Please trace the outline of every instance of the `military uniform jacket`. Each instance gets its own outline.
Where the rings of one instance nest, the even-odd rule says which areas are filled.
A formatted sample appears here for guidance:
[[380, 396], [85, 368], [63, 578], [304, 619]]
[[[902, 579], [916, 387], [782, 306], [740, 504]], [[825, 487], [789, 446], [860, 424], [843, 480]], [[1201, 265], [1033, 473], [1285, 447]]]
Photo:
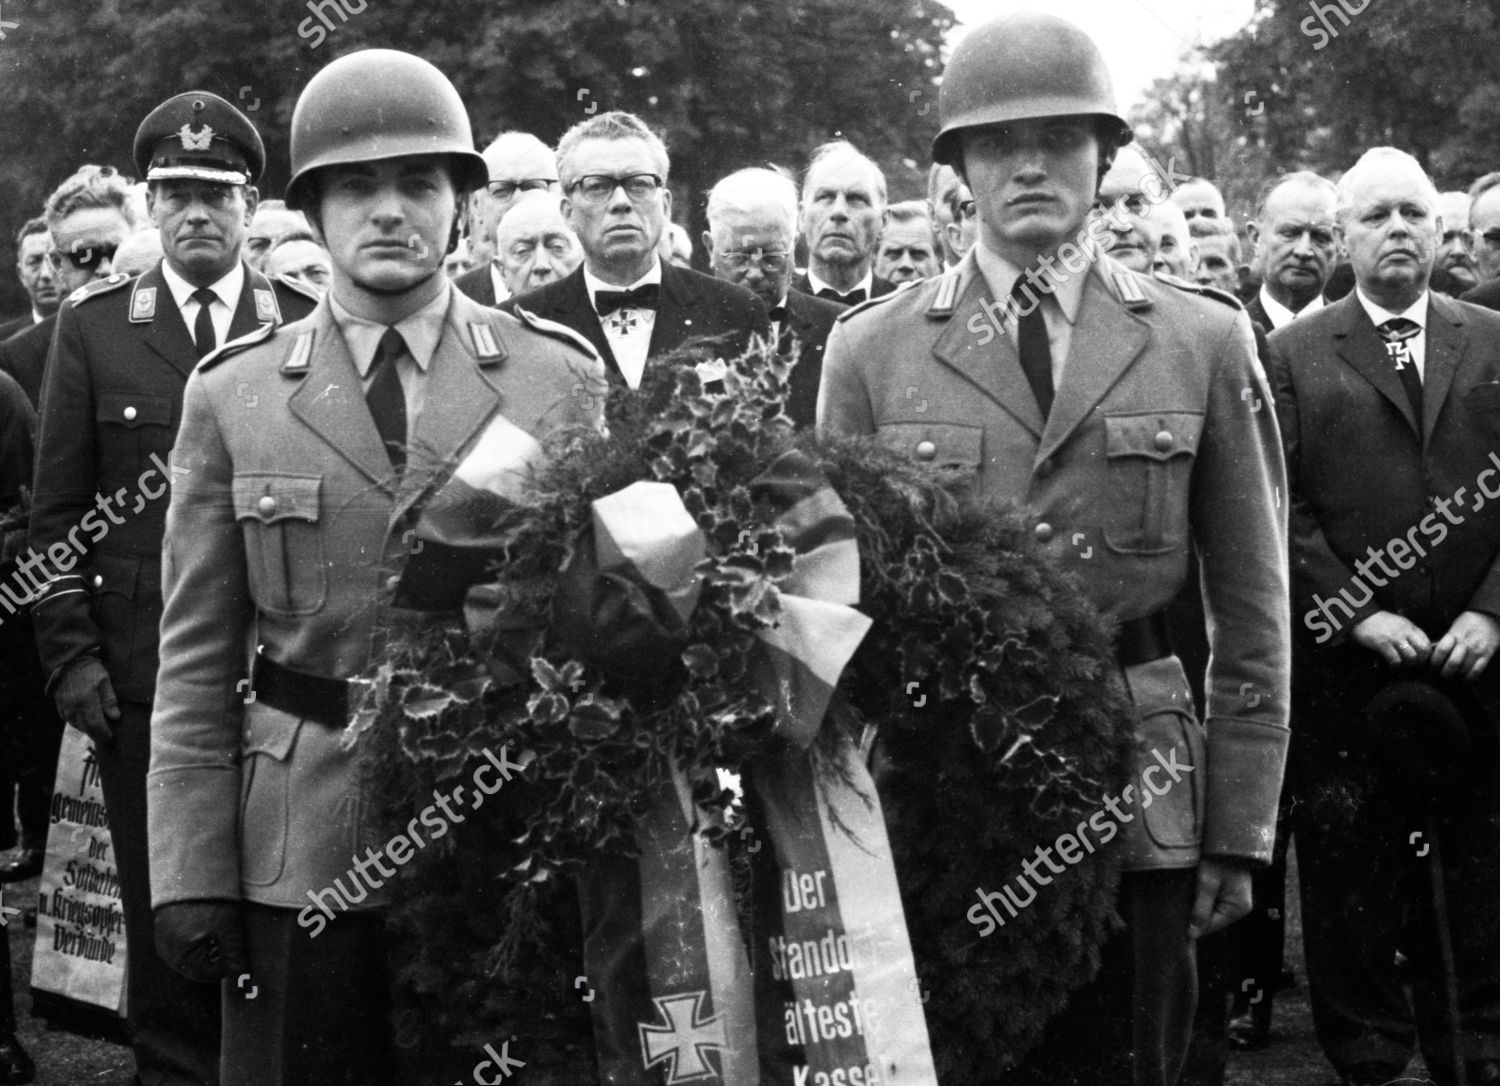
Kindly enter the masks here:
[[849, 311], [836, 324], [826, 349], [818, 416], [821, 432], [874, 435], [907, 455], [969, 477], [978, 496], [1019, 504], [1035, 521], [1036, 538], [1106, 615], [1119, 621], [1155, 614], [1167, 606], [1185, 582], [1191, 533], [1199, 551], [1214, 660], [1208, 676], [1206, 730], [1193, 718], [1190, 693], [1176, 656], [1128, 668], [1124, 677], [1136, 706], [1145, 764], [1172, 748], [1195, 769], [1123, 826], [1130, 868], [1192, 866], [1203, 853], [1266, 863], [1270, 856], [1287, 739], [1289, 673], [1284, 470], [1270, 397], [1254, 353], [1249, 321], [1237, 306], [1135, 274], [1103, 256], [1089, 270], [1064, 372], [1045, 423], [972, 253], [951, 272]]
[[344, 879], [365, 846], [384, 846], [368, 836], [354, 752], [341, 748], [341, 730], [246, 698], [245, 672], [255, 645], [273, 662], [308, 675], [343, 680], [363, 674], [377, 646], [390, 589], [409, 552], [409, 511], [443, 478], [496, 414], [540, 441], [561, 425], [597, 423], [599, 397], [574, 394], [579, 386], [603, 388], [602, 365], [586, 346], [562, 328], [548, 331], [476, 303], [454, 289], [425, 381], [425, 406], [408, 439], [410, 466], [397, 482], [366, 403], [358, 371], [326, 301], [307, 319], [282, 327], [215, 363], [212, 355], [187, 383], [180, 436], [172, 453], [173, 484], [164, 554], [165, 612], [147, 791], [153, 898], [156, 905], [184, 899], [244, 899], [305, 909], [308, 894]]
[[[49, 684], [64, 665], [83, 655], [101, 656], [120, 699], [150, 702], [157, 669], [157, 634], [161, 610], [160, 560], [168, 487], [167, 460], [180, 420], [183, 386], [199, 360], [193, 340], [158, 266], [134, 279], [117, 274], [83, 287], [61, 306], [43, 384], [35, 491], [28, 545], [45, 557], [46, 590], [33, 608], [38, 646]], [[244, 286], [231, 320], [230, 336], [244, 335], [263, 325], [298, 318], [311, 311], [315, 299], [299, 287], [269, 279], [247, 266]]]

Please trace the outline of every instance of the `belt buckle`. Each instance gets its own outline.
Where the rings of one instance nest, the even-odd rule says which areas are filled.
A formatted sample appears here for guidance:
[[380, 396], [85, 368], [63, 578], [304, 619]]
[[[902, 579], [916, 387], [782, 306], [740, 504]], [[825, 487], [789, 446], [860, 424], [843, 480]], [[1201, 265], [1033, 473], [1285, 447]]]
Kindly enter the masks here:
[[362, 734], [373, 726], [379, 714], [377, 702], [378, 684], [374, 679], [355, 677], [347, 680], [346, 703], [348, 710], [348, 719], [340, 741], [341, 749], [352, 750]]

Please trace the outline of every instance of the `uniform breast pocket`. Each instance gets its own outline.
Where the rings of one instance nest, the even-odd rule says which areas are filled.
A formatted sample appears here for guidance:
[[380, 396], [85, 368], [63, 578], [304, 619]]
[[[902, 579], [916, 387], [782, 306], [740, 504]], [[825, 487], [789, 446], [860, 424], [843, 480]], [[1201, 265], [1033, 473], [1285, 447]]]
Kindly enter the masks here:
[[320, 524], [322, 476], [279, 473], [236, 473], [232, 484], [235, 514], [243, 529], [252, 593], [258, 606], [269, 614], [285, 617], [307, 616], [321, 610], [326, 600], [328, 579]]
[[1108, 484], [1104, 496], [1104, 538], [1110, 549], [1118, 553], [1151, 554], [1175, 551], [1186, 545], [1187, 505], [1192, 467], [1197, 451], [1203, 423], [1202, 412], [1158, 412], [1105, 416]]
[[154, 453], [165, 460], [171, 449], [175, 435], [173, 420], [175, 402], [172, 396], [134, 392], [101, 392], [96, 403], [96, 421], [99, 433], [101, 460], [107, 471], [113, 468], [125, 472], [134, 472], [138, 464]]
[[977, 426], [926, 421], [886, 423], [878, 427], [878, 438], [882, 443], [912, 460], [963, 476], [972, 475], [981, 463], [983, 430]]

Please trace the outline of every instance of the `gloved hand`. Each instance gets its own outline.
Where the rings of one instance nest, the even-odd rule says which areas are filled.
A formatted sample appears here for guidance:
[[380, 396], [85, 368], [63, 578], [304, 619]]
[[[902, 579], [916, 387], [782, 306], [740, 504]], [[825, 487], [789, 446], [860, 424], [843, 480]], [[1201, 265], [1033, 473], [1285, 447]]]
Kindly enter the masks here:
[[92, 656], [83, 656], [66, 665], [55, 687], [54, 696], [58, 712], [64, 721], [83, 732], [97, 744], [107, 744], [113, 739], [109, 722], [118, 721], [121, 715], [109, 676], [102, 662]]
[[155, 946], [159, 956], [176, 971], [191, 980], [205, 982], [248, 973], [249, 968], [240, 903], [236, 901], [194, 900], [169, 903], [154, 909]]

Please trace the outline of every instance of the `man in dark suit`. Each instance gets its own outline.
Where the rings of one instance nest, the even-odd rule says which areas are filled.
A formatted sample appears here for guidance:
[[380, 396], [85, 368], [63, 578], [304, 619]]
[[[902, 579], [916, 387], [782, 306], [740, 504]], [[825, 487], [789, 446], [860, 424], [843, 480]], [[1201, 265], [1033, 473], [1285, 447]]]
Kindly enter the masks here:
[[[1379, 783], [1361, 707], [1346, 691], [1403, 677], [1425, 678], [1493, 700], [1498, 678], [1490, 662], [1500, 642], [1500, 489], [1493, 487], [1500, 416], [1500, 317], [1428, 290], [1440, 231], [1436, 190], [1414, 158], [1390, 148], [1376, 148], [1346, 173], [1338, 185], [1338, 225], [1357, 279], [1353, 295], [1271, 334], [1272, 370], [1288, 465], [1294, 622], [1294, 766], [1301, 783], [1294, 818], [1300, 861], [1305, 939], [1315, 1027], [1322, 1048], [1348, 1084], [1383, 1083], [1401, 1074], [1416, 1039], [1438, 1084], [1451, 1084], [1455, 1043], [1472, 1083], [1500, 1084], [1500, 969], [1492, 923], [1500, 900], [1493, 862], [1500, 849], [1500, 792], [1491, 766], [1478, 787], [1451, 780], [1455, 817], [1440, 831], [1463, 1038], [1447, 1031], [1441, 956], [1420, 922], [1430, 890], [1411, 835], [1425, 828], [1425, 809]], [[1409, 977], [1398, 975], [1392, 958], [1398, 948], [1410, 959]]]
[[469, 196], [469, 251], [475, 267], [454, 279], [454, 284], [464, 293], [482, 305], [493, 306], [510, 296], [497, 255], [496, 228], [521, 194], [528, 192], [556, 192], [558, 185], [557, 165], [553, 150], [531, 133], [515, 131], [502, 133], [481, 154], [490, 175], [487, 183]]
[[1247, 235], [1255, 247], [1254, 272], [1264, 280], [1258, 294], [1245, 305], [1252, 320], [1269, 332], [1288, 324], [1293, 318], [1317, 312], [1324, 304], [1323, 294], [1337, 255], [1334, 222], [1334, 188], [1331, 182], [1313, 173], [1301, 171], [1274, 178], [1262, 191], [1255, 220], [1246, 224]]
[[798, 428], [810, 428], [814, 423], [824, 347], [835, 318], [846, 307], [790, 288], [792, 251], [796, 235], [797, 191], [790, 179], [769, 169], [753, 168], [736, 172], [718, 182], [710, 192], [706, 211], [709, 228], [702, 236], [714, 275], [752, 290], [768, 309], [780, 352], [795, 362], [790, 378], [786, 411]]
[[809, 267], [792, 285], [800, 291], [850, 306], [892, 292], [896, 285], [873, 273], [878, 241], [887, 219], [887, 187], [880, 168], [846, 141], [837, 139], [814, 150], [803, 182], [800, 226], [809, 251]]
[[749, 290], [660, 260], [657, 245], [670, 217], [671, 193], [665, 186], [670, 162], [663, 142], [635, 115], [616, 111], [597, 115], [569, 130], [558, 144], [557, 159], [563, 194], [563, 212], [583, 247], [584, 263], [565, 278], [510, 299], [500, 307], [513, 314], [519, 308], [577, 331], [597, 349], [611, 378], [638, 388], [648, 360], [666, 354], [686, 341], [708, 336], [715, 354], [734, 355], [745, 351], [752, 335], [770, 336], [766, 309]]
[[1469, 205], [1467, 219], [1470, 247], [1474, 257], [1479, 284], [1461, 296], [1462, 300], [1493, 309], [1500, 309], [1500, 170], [1486, 174], [1477, 179], [1468, 189]]
[[[184, 384], [201, 357], [229, 339], [309, 312], [316, 300], [247, 267], [240, 248], [257, 200], [253, 183], [265, 164], [261, 139], [247, 118], [229, 103], [204, 91], [170, 98], [146, 117], [135, 135], [135, 166], [149, 184], [148, 205], [167, 254], [161, 264], [134, 280], [117, 273], [75, 291], [59, 312], [45, 379], [29, 546], [45, 559], [45, 588], [32, 608], [38, 648], [59, 715], [94, 741], [109, 814], [128, 939], [127, 998], [138, 1072], [143, 1081], [179, 1084], [217, 1083], [219, 999], [217, 986], [190, 983], [172, 971], [154, 950], [146, 844], [146, 774], [161, 611], [160, 567], [168, 482], [165, 465], [178, 427]], [[69, 263], [98, 270], [120, 238], [57, 233], [53, 241]], [[88, 214], [123, 225], [123, 212], [97, 209]]]
[[57, 278], [49, 258], [51, 238], [45, 217], [39, 216], [25, 222], [17, 236], [17, 262], [18, 276], [31, 301], [31, 312], [0, 325], [0, 342], [41, 321], [56, 311], [61, 299]]

